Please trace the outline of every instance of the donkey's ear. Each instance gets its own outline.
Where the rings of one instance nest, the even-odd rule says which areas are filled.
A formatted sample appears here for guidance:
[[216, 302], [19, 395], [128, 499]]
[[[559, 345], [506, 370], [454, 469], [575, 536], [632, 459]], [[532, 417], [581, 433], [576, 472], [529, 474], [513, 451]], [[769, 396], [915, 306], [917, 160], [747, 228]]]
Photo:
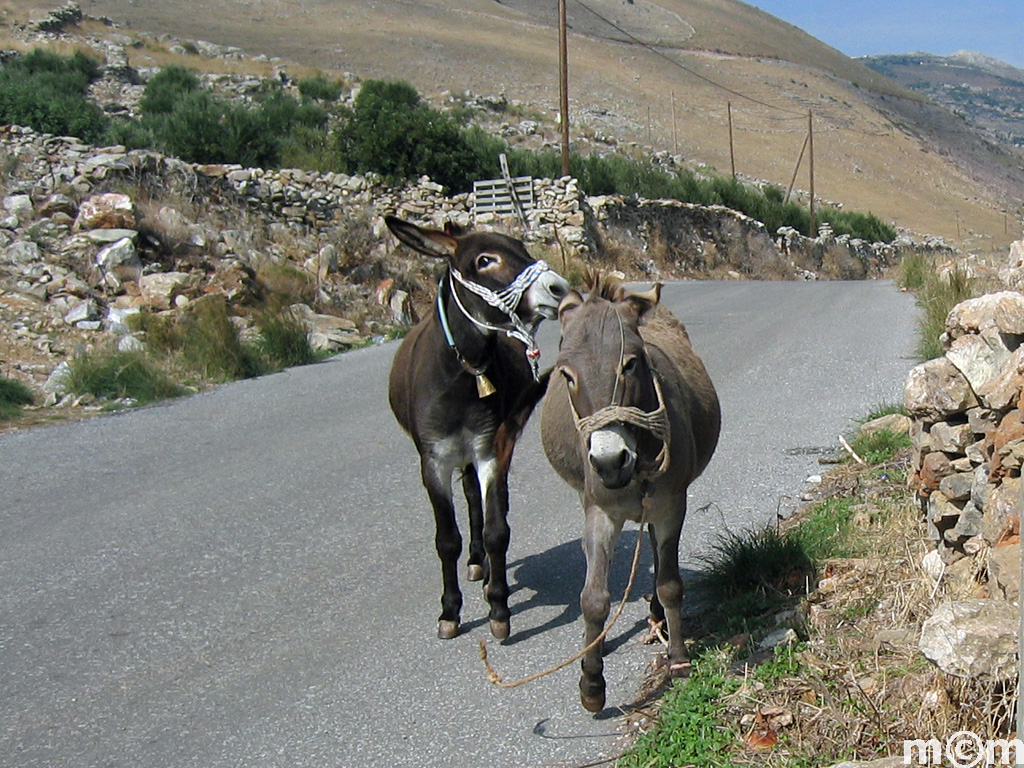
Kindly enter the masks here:
[[660, 301], [660, 295], [662, 287], [662, 283], [655, 283], [653, 287], [648, 291], [641, 293], [628, 292], [622, 289], [618, 300], [626, 303], [636, 312], [639, 324], [644, 323], [649, 313], [657, 306]]
[[558, 310], [558, 318], [561, 323], [564, 319], [583, 304], [583, 298], [580, 293], [575, 290], [570, 290], [560, 302]]
[[391, 232], [403, 243], [417, 251], [426, 255], [437, 258], [446, 258], [454, 254], [458, 243], [455, 237], [445, 232], [439, 230], [423, 228], [390, 215], [385, 217], [385, 222]]

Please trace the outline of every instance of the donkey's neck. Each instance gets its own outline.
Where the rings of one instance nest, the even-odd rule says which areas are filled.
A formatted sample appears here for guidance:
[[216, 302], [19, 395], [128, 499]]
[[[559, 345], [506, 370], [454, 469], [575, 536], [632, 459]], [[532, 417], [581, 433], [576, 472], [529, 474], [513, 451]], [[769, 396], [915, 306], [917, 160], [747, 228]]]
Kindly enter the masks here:
[[463, 362], [473, 368], [480, 370], [486, 369], [494, 353], [496, 335], [495, 331], [480, 327], [464, 314], [463, 308], [472, 313], [479, 300], [476, 296], [460, 297], [462, 307], [452, 296], [454, 288], [449, 280], [443, 280], [439, 286], [438, 319], [445, 331], [446, 341]]

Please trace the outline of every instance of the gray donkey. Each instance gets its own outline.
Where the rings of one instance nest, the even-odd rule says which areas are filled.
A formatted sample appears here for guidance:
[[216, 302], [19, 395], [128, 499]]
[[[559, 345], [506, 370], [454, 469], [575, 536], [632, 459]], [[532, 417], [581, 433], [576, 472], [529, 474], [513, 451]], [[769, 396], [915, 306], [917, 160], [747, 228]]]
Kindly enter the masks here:
[[[607, 570], [625, 520], [648, 522], [654, 554], [656, 587], [650, 608], [652, 623], [667, 622], [669, 670], [673, 676], [688, 674], [688, 656], [683, 643], [680, 611], [683, 589], [678, 564], [678, 544], [687, 506], [687, 487], [708, 465], [718, 441], [721, 419], [719, 401], [705, 367], [694, 351], [683, 324], [659, 304], [660, 284], [647, 293], [632, 293], [615, 280], [594, 276], [587, 300], [573, 290], [562, 301], [558, 312], [561, 325], [560, 352], [542, 408], [541, 438], [548, 460], [559, 475], [580, 494], [585, 516], [583, 543], [588, 570], [581, 598], [587, 646], [600, 636], [610, 611]], [[582, 657], [581, 702], [588, 711], [599, 712], [606, 702], [601, 642]]]

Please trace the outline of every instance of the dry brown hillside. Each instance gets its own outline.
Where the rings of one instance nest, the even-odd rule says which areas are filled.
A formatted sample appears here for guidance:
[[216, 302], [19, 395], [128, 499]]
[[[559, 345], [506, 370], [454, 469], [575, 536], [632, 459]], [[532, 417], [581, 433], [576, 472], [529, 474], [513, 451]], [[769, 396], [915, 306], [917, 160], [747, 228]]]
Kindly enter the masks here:
[[[806, 131], [808, 109], [814, 113], [816, 193], [919, 233], [936, 234], [980, 252], [1001, 251], [1020, 234], [1024, 158], [983, 142], [965, 123], [792, 26], [736, 0], [569, 0], [570, 95], [573, 135], [604, 135], [682, 154], [687, 161], [730, 170], [727, 103], [732, 101], [737, 172], [788, 186]], [[505, 93], [509, 98], [527, 103], [546, 118], [544, 130], [554, 139], [557, 104], [557, 3], [553, 0], [176, 0], [172, 3], [142, 3], [131, 0], [83, 0], [83, 11], [150, 32], [235, 46], [328, 71], [347, 71], [363, 78], [405, 78], [425, 94], [466, 90], [482, 94]], [[796, 186], [807, 188], [806, 164]]]

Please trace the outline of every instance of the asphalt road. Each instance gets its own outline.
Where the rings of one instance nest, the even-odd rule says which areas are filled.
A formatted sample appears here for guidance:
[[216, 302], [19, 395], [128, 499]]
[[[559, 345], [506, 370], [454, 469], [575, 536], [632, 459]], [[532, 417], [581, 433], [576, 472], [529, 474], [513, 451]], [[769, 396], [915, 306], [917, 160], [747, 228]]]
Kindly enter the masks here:
[[[412, 443], [398, 430], [386, 406], [385, 381], [395, 345], [385, 345], [148, 409], [0, 436], [0, 765], [149, 768], [438, 766], [457, 768], [577, 765], [616, 753], [616, 709], [592, 718], [577, 703], [575, 667], [515, 691], [488, 684], [477, 654], [477, 641], [487, 636], [486, 607], [477, 585], [467, 585], [463, 635], [445, 643], [434, 638], [441, 589], [431, 521]], [[705, 476], [691, 488], [691, 515], [682, 533], [688, 565], [722, 529], [763, 524], [804, 489], [821, 453], [835, 450], [838, 436], [876, 405], [900, 400], [916, 314], [913, 299], [884, 283], [699, 283], [668, 285], [663, 298], [685, 322], [720, 392], [724, 416], [721, 445]], [[577, 650], [582, 628], [577, 603], [583, 572], [578, 501], [545, 464], [534, 421], [520, 445], [513, 468], [510, 567], [512, 635], [504, 645], [491, 642], [492, 662], [510, 679], [545, 668]], [[645, 605], [635, 597], [612, 634], [606, 667], [609, 705], [630, 701], [652, 650], [637, 643]], [[624, 535], [611, 589], [621, 594], [635, 530]], [[546, 364], [553, 362], [554, 323], [542, 329]]]

